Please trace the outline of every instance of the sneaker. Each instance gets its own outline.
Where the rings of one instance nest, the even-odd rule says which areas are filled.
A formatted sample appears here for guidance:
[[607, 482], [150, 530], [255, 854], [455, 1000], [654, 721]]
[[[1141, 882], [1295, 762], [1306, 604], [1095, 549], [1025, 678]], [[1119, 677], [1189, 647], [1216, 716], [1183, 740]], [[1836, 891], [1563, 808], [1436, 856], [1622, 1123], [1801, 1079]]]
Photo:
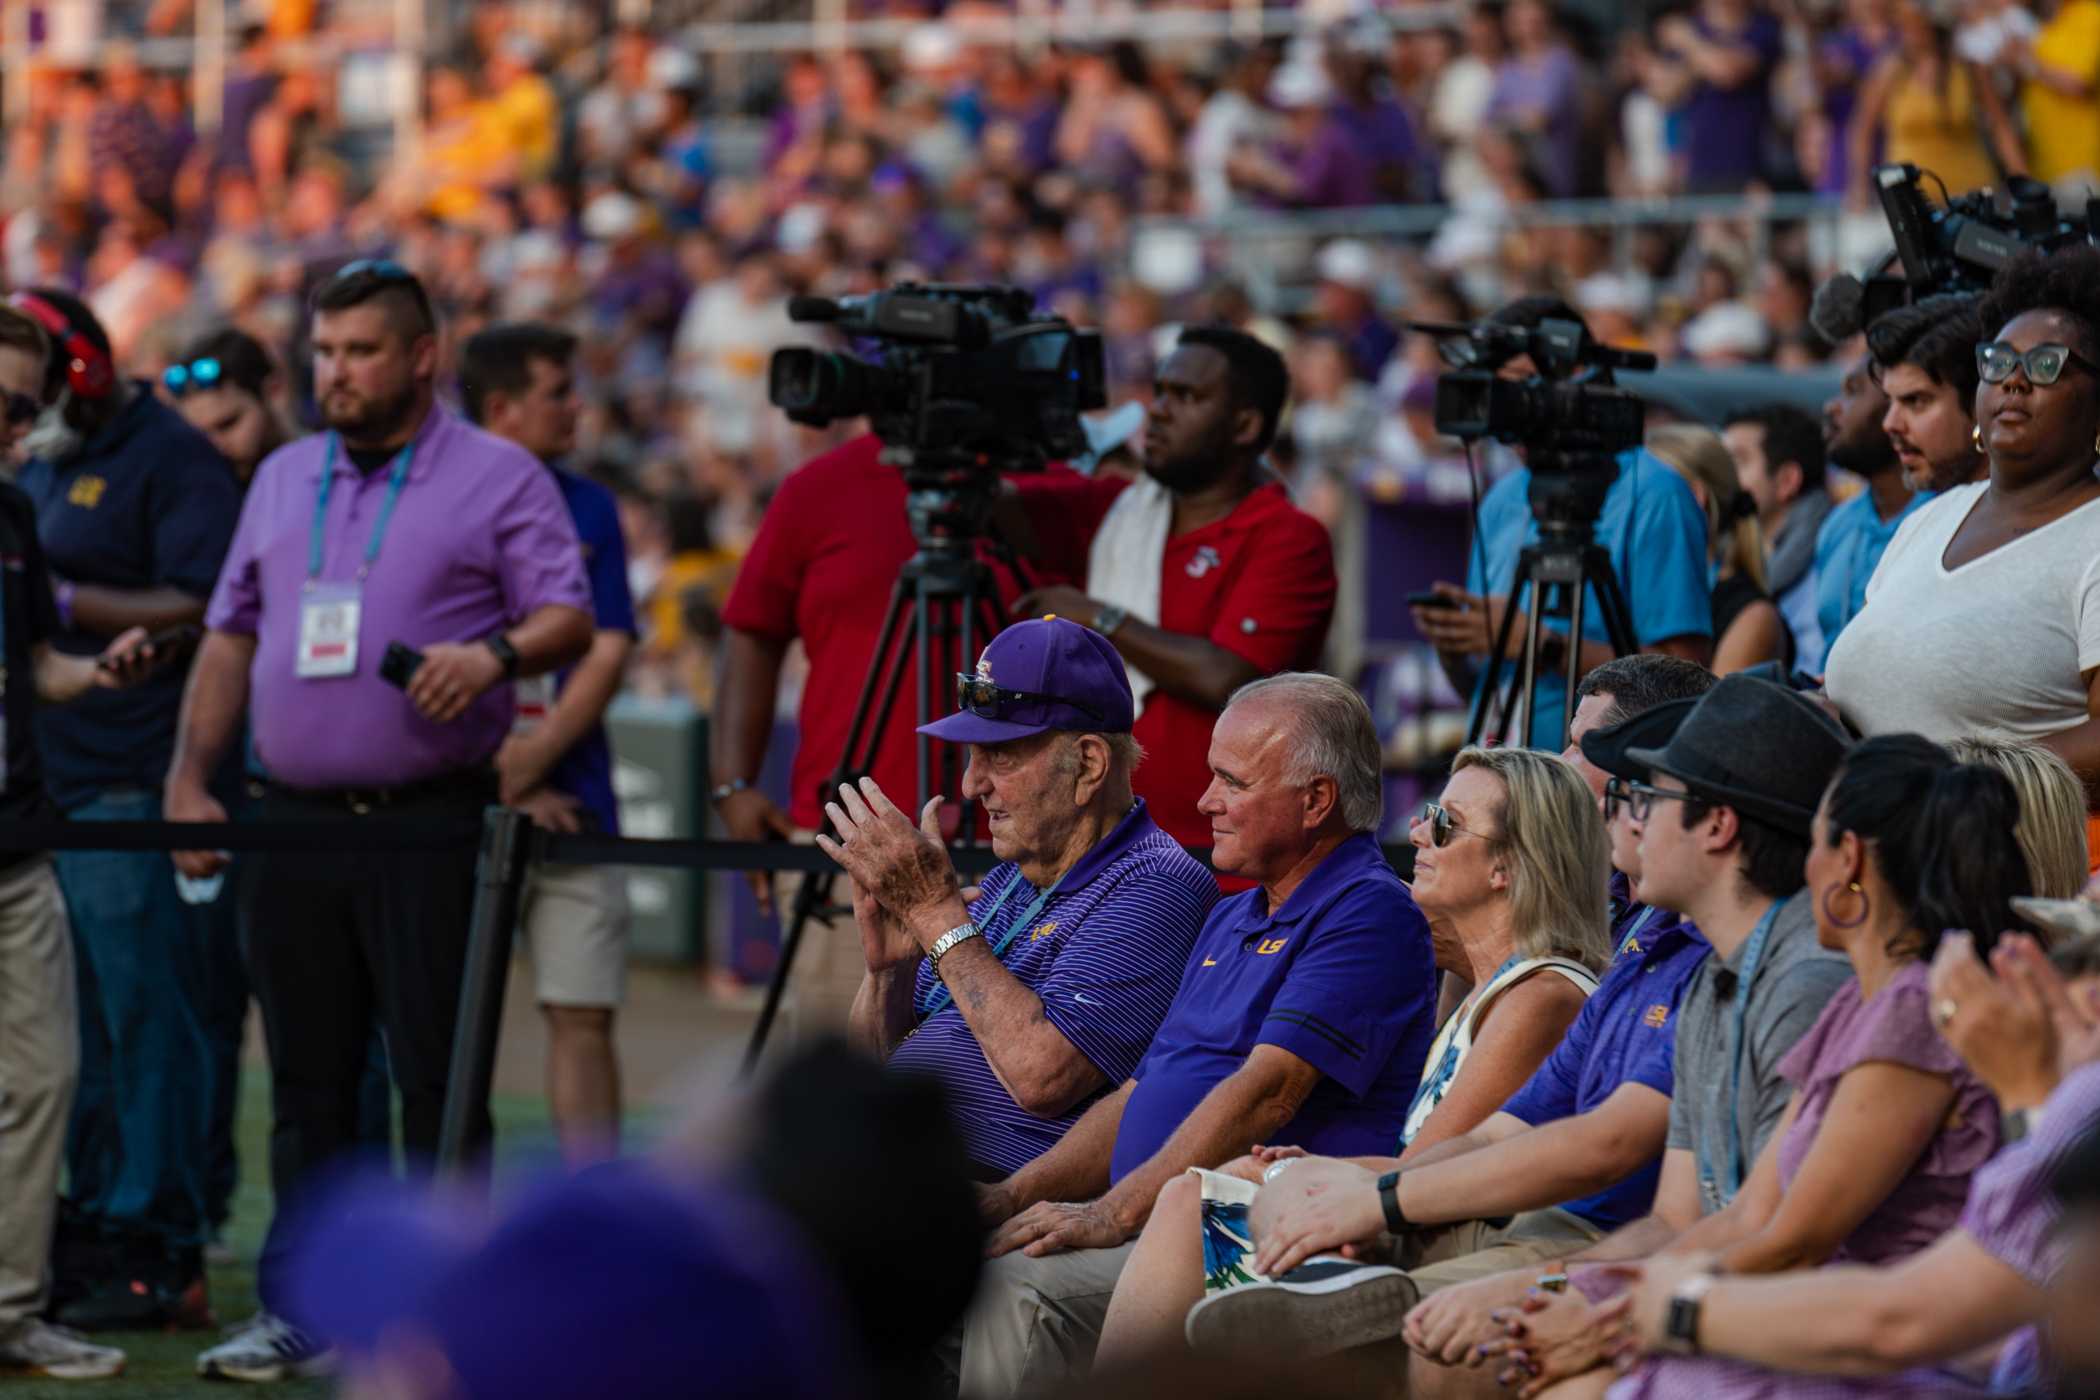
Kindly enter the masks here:
[[1321, 1356], [1379, 1343], [1402, 1334], [1407, 1313], [1420, 1298], [1420, 1290], [1405, 1272], [1391, 1266], [1316, 1257], [1277, 1280], [1259, 1280], [1209, 1294], [1192, 1308], [1184, 1325], [1188, 1342], [1197, 1352], [1231, 1353], [1257, 1349], [1265, 1353]]
[[203, 1378], [263, 1383], [326, 1375], [333, 1371], [337, 1352], [297, 1327], [267, 1312], [257, 1314], [225, 1341], [199, 1354], [196, 1373]]
[[9, 1340], [0, 1343], [0, 1372], [24, 1373], [62, 1380], [88, 1380], [114, 1377], [123, 1371], [127, 1357], [122, 1350], [93, 1343], [75, 1332], [32, 1318]]

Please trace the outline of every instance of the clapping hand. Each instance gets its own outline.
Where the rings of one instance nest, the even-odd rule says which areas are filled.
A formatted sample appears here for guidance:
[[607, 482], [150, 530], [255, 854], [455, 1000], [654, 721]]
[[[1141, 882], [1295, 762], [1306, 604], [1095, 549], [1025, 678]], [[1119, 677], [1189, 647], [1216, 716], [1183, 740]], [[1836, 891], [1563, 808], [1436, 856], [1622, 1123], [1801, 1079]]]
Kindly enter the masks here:
[[928, 913], [953, 905], [946, 915], [959, 924], [963, 913], [959, 880], [940, 838], [939, 811], [941, 797], [929, 800], [916, 827], [884, 794], [872, 778], [863, 778], [858, 785], [840, 785], [839, 800], [825, 807], [837, 837], [819, 834], [815, 842], [888, 912], [915, 929]]

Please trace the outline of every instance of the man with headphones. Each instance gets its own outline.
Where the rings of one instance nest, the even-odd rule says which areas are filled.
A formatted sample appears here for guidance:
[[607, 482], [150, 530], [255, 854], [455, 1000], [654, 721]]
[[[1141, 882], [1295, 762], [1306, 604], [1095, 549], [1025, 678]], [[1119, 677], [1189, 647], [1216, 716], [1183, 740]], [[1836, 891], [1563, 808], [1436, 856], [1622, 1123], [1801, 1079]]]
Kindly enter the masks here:
[[[165, 852], [66, 851], [54, 857], [73, 931], [80, 986], [81, 1074], [67, 1146], [68, 1186], [101, 1262], [84, 1277], [68, 1272], [57, 1280], [57, 1320], [82, 1329], [209, 1325], [203, 1266], [209, 1065], [204, 1021], [206, 929], [177, 893], [174, 867]], [[43, 288], [15, 293], [8, 304], [43, 328], [50, 345], [41, 411], [23, 440], [19, 484], [33, 501], [59, 622], [52, 644], [62, 654], [91, 657], [131, 628], [157, 633], [199, 622], [240, 513], [237, 481], [209, 442], [144, 385], [123, 378], [112, 360], [108, 335], [88, 307], [64, 291]], [[159, 817], [158, 788], [173, 751], [184, 669], [172, 666], [130, 690], [94, 690], [74, 705], [38, 713], [36, 735], [50, 796], [74, 820], [150, 820]]]

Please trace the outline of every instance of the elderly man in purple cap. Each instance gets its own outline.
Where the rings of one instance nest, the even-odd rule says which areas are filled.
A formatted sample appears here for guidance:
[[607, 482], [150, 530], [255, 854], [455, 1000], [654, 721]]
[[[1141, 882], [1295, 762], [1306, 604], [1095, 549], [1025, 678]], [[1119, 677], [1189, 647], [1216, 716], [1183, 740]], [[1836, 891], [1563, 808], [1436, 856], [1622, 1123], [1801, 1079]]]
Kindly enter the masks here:
[[1197, 932], [1218, 894], [1210, 874], [1157, 826], [1131, 785], [1142, 752], [1130, 734], [1135, 706], [1123, 664], [1106, 637], [1066, 619], [1047, 617], [1013, 624], [990, 643], [972, 673], [958, 676], [958, 712], [920, 731], [970, 748], [961, 795], [984, 805], [997, 865], [970, 903], [941, 845], [936, 797], [913, 823], [870, 779], [843, 788], [827, 810], [838, 836], [817, 841], [851, 876], [867, 971], [852, 1010], [852, 1038], [896, 1068], [932, 1076], [946, 1085], [974, 1164], [988, 1181], [1005, 1177], [1048, 1151], [1104, 1092], [1129, 1080], [1172, 1001]]

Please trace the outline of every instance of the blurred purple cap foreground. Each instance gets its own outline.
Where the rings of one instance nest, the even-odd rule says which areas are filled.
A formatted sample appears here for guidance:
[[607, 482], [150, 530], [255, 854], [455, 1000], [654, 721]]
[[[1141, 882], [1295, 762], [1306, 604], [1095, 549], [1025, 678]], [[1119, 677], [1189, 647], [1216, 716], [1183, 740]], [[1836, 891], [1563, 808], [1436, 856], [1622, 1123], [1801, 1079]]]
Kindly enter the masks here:
[[764, 1203], [721, 1184], [682, 1185], [647, 1163], [619, 1161], [547, 1183], [530, 1192], [484, 1233], [474, 1229], [472, 1209], [391, 1181], [362, 1177], [318, 1204], [290, 1270], [291, 1314], [344, 1350], [354, 1370], [390, 1336], [415, 1336], [442, 1351], [453, 1381], [439, 1393], [474, 1400], [583, 1396], [856, 1397], [864, 1390], [834, 1286], [811, 1261], [797, 1232]]

